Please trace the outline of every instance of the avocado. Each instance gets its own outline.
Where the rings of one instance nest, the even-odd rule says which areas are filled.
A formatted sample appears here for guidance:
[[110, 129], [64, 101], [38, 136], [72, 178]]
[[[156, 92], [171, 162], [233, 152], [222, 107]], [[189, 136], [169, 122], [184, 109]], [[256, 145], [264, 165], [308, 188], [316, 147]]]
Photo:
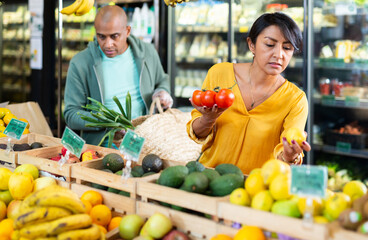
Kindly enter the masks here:
[[189, 174], [193, 172], [201, 172], [205, 170], [205, 168], [203, 164], [197, 161], [191, 161], [187, 163], [186, 166], [188, 168], [189, 172]]
[[102, 190], [107, 190], [108, 188], [109, 187], [105, 186], [95, 183], [91, 183], [91, 187]]
[[142, 177], [142, 176], [144, 173], [143, 167], [138, 165], [136, 166], [134, 166], [131, 171], [132, 176], [135, 177]]
[[207, 190], [209, 182], [207, 176], [200, 172], [193, 172], [186, 176], [183, 185], [179, 188], [184, 190], [186, 190], [184, 191], [199, 193], [203, 193]]
[[231, 164], [223, 163], [225, 164], [221, 164], [215, 167], [215, 170], [220, 173], [220, 175], [228, 174], [229, 173], [233, 173], [237, 174], [242, 177], [243, 181], [244, 179], [244, 175], [240, 168], [235, 165]]
[[24, 151], [29, 150], [32, 148], [28, 145], [30, 144], [24, 143], [22, 144], [14, 144], [13, 146], [13, 150], [16, 151]]
[[144, 177], [149, 176], [157, 173], [153, 172], [146, 172], [148, 173], [144, 173], [141, 177]]
[[122, 196], [130, 197], [130, 193], [125, 191], [122, 191], [122, 190], [117, 193], [120, 195], [124, 195]]
[[0, 149], [6, 149], [7, 148], [7, 144], [0, 144]]
[[120, 190], [110, 187], [106, 190], [109, 192], [118, 194], [120, 191]]
[[156, 172], [156, 173], [160, 172], [163, 168], [163, 162], [161, 159], [161, 158], [154, 154], [149, 154], [145, 156], [142, 161], [142, 167], [145, 173], [150, 172]]
[[43, 144], [39, 142], [34, 142], [30, 145], [31, 149], [42, 148], [43, 146]]
[[102, 162], [104, 168], [107, 169], [111, 170], [112, 172], [116, 172], [124, 168], [124, 161], [122, 157], [119, 154], [115, 153], [109, 153], [103, 157]]
[[220, 175], [216, 170], [212, 169], [206, 169], [201, 172], [208, 178], [209, 182], [210, 182], [217, 178], [218, 177], [220, 177]]
[[178, 165], [179, 166], [172, 166], [167, 168], [162, 171], [158, 179], [158, 184], [169, 187], [178, 188], [182, 185], [185, 179], [189, 172], [187, 167]]
[[210, 182], [209, 187], [212, 192], [213, 197], [214, 196], [224, 196], [230, 194], [234, 189], [244, 187], [244, 181], [242, 177], [238, 174], [233, 173], [229, 173], [221, 176], [217, 178]]

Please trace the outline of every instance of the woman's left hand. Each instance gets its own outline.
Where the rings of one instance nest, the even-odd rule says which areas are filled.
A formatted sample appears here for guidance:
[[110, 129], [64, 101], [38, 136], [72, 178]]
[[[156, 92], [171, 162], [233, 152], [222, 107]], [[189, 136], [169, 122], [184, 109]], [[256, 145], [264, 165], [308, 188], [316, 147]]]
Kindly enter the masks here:
[[[299, 155], [303, 153], [303, 151], [306, 151], [307, 152], [311, 150], [311, 146], [310, 145], [307, 141], [303, 141], [301, 146], [294, 140], [290, 141], [293, 143], [290, 145], [285, 137], [283, 137], [283, 144], [284, 150], [282, 154], [283, 154], [283, 158], [289, 163], [294, 163], [294, 160], [298, 158]], [[307, 136], [307, 132], [304, 132], [306, 136]]]

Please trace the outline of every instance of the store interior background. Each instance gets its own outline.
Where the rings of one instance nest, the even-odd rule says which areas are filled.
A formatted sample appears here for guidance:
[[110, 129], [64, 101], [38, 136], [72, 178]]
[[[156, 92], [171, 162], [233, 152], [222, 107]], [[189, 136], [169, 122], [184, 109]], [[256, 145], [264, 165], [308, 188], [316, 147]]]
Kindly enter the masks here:
[[[289, 81], [293, 82], [306, 92], [310, 105], [310, 117], [308, 121], [308, 139], [312, 144], [312, 151], [308, 155], [310, 163], [334, 166], [338, 169], [345, 169], [356, 178], [368, 180], [368, 141], [367, 136], [368, 124], [368, 47], [367, 43], [368, 25], [368, 4], [358, 0], [342, 2], [338, 5], [331, 1], [317, 0], [313, 2], [298, 0], [266, 1], [244, 0], [213, 1], [209, 0], [192, 1], [168, 8], [162, 0], [114, 0], [115, 4], [124, 7], [128, 15], [132, 27], [136, 26], [133, 18], [136, 7], [146, 14], [148, 8], [155, 24], [149, 27], [155, 30], [149, 35], [142, 30], [133, 30], [133, 34], [141, 36], [154, 44], [158, 52], [165, 70], [169, 74], [174, 98], [174, 107], [187, 111], [191, 109], [188, 99], [195, 88], [200, 88], [207, 71], [216, 62], [248, 62], [252, 60], [245, 41], [250, 26], [259, 15], [265, 12], [282, 11], [292, 17], [303, 31], [304, 43], [304, 51], [294, 56], [288, 68], [283, 74]], [[56, 137], [58, 132], [58, 76], [59, 72], [58, 43], [62, 43], [61, 84], [61, 96], [63, 96], [63, 88], [69, 61], [76, 53], [85, 48], [94, 35], [93, 22], [96, 8], [83, 17], [63, 16], [62, 40], [58, 41], [58, 0], [44, 0], [44, 20], [42, 44], [43, 52], [43, 63], [42, 70], [31, 69], [29, 63], [30, 55], [30, 38], [28, 0], [3, 0], [0, 9], [1, 24], [0, 29], [0, 101], [15, 103], [30, 101], [38, 102]], [[110, 2], [106, 0], [96, 0], [95, 6], [99, 7]], [[350, 127], [356, 127], [358, 134], [343, 132]], [[65, 0], [62, 5], [67, 6], [74, 1]], [[313, 9], [313, 19], [308, 19], [312, 14], [307, 9]], [[60, 128], [66, 127], [63, 120]]]

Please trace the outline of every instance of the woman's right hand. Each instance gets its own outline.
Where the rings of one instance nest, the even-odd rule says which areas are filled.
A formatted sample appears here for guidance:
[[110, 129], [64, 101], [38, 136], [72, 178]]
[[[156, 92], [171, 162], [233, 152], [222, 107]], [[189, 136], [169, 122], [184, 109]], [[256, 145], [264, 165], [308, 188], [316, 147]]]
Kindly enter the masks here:
[[190, 101], [192, 106], [197, 110], [202, 113], [202, 117], [205, 118], [203, 119], [209, 122], [215, 122], [216, 120], [227, 108], [218, 108], [217, 104], [214, 104], [212, 108], [207, 108], [209, 107], [203, 106], [201, 107], [194, 104], [191, 97], [189, 100]]

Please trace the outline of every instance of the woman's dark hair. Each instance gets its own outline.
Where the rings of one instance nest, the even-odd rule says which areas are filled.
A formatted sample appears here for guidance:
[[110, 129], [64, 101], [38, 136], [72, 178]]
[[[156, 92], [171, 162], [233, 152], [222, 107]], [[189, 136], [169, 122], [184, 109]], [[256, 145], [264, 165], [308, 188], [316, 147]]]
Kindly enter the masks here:
[[278, 12], [273, 13], [266, 13], [262, 15], [255, 21], [250, 30], [249, 35], [251, 42], [255, 44], [258, 36], [264, 29], [270, 26], [278, 26], [284, 35], [284, 37], [290, 41], [294, 48], [296, 52], [301, 52], [303, 45], [302, 34], [299, 28], [295, 22], [291, 18], [285, 14]]

